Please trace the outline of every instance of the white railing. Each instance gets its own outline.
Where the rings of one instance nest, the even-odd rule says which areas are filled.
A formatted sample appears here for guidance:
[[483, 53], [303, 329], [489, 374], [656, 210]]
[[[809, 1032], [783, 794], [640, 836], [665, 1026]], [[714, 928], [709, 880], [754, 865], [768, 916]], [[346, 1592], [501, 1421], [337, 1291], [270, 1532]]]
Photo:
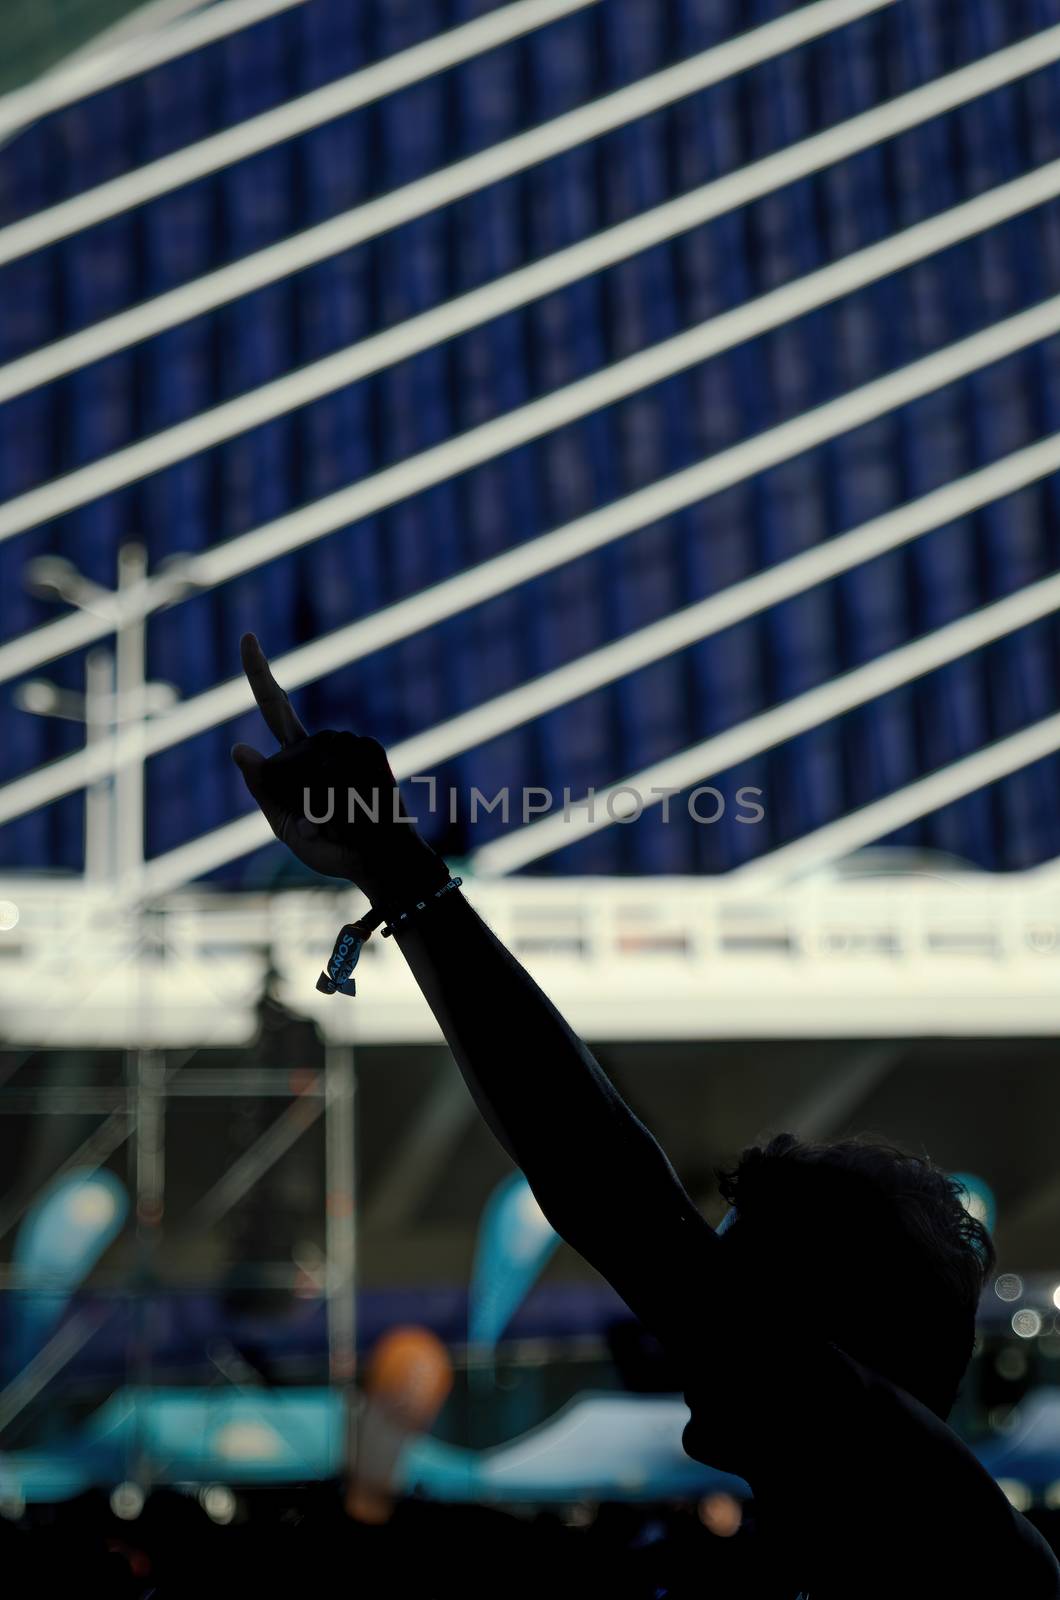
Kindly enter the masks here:
[[[1060, 889], [1028, 875], [1001, 877], [973, 873], [845, 882], [819, 878], [793, 892], [731, 893], [723, 881], [674, 878], [469, 881], [465, 892], [589, 1038], [898, 1037], [932, 1034], [1012, 1036], [1054, 1032], [1060, 1024]], [[0, 879], [0, 898], [19, 905], [19, 922], [0, 935], [0, 1011], [6, 1043], [56, 1048], [65, 1043], [204, 1045], [246, 1043], [257, 1028], [255, 1010], [267, 966], [278, 972], [284, 1000], [332, 1036], [376, 1043], [438, 1039], [436, 1027], [392, 941], [372, 940], [360, 958], [357, 999], [316, 994], [314, 984], [339, 926], [364, 905], [359, 896], [322, 890], [271, 895], [180, 895], [158, 904], [147, 917], [125, 915], [103, 896], [50, 880]]]

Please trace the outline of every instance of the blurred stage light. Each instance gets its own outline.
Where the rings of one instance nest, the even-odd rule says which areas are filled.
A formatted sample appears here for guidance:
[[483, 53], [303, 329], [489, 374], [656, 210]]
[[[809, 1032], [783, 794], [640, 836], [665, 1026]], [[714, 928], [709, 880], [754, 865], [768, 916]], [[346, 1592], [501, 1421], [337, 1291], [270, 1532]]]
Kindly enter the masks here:
[[1009, 1502], [1017, 1511], [1025, 1512], [1030, 1508], [1032, 1501], [1030, 1489], [1026, 1484], [1019, 1480], [1007, 1478], [997, 1479], [1000, 1488]]
[[570, 1507], [564, 1520], [566, 1526], [578, 1528], [590, 1527], [595, 1521], [597, 1516], [597, 1509], [594, 1505], [582, 1502], [577, 1502]]
[[1022, 1280], [1018, 1275], [1009, 1273], [1000, 1275], [995, 1281], [994, 1290], [999, 1299], [1009, 1302], [1017, 1300], [1022, 1294], [1023, 1290]]
[[5, 899], [0, 901], [0, 931], [10, 931], [17, 925], [20, 915], [18, 906], [14, 902]]
[[67, 1201], [70, 1220], [82, 1228], [99, 1229], [109, 1224], [115, 1215], [117, 1200], [113, 1192], [102, 1184], [89, 1182], [71, 1192]]
[[275, 1459], [280, 1456], [282, 1442], [274, 1429], [266, 1423], [249, 1420], [236, 1420], [226, 1424], [214, 1435], [213, 1446], [215, 1451], [230, 1460], [249, 1461], [265, 1461]]
[[1016, 1384], [1022, 1378], [1026, 1378], [1026, 1353], [1011, 1346], [1005, 1346], [994, 1359], [994, 1372], [1011, 1384]]
[[127, 1481], [116, 1486], [111, 1493], [109, 1503], [113, 1514], [122, 1520], [132, 1521], [139, 1517], [143, 1509], [145, 1501], [143, 1490], [135, 1483]]
[[1014, 1332], [1021, 1338], [1035, 1338], [1042, 1330], [1042, 1318], [1038, 1312], [1030, 1308], [1025, 1308], [1015, 1312], [1010, 1322]]
[[28, 681], [17, 688], [14, 697], [16, 705], [21, 709], [34, 714], [47, 715], [55, 706], [57, 699], [57, 692], [55, 686], [46, 680], [38, 679]]
[[223, 1484], [211, 1484], [201, 1490], [199, 1496], [200, 1503], [207, 1516], [216, 1524], [226, 1525], [232, 1522], [236, 1514], [237, 1506], [236, 1497], [230, 1488]]
[[1000, 1377], [1009, 1382], [1017, 1382], [1026, 1376], [1028, 1365], [1026, 1353], [1020, 1349], [1009, 1346], [999, 1351], [995, 1360], [995, 1369]]
[[1013, 1433], [1019, 1424], [1020, 1416], [1019, 1407], [1002, 1405], [991, 1408], [987, 1415], [987, 1424], [990, 1431], [997, 1433]]
[[699, 1502], [698, 1511], [699, 1519], [709, 1531], [719, 1537], [730, 1537], [738, 1531], [742, 1522], [743, 1514], [742, 1505], [732, 1496], [722, 1491], [705, 1497]]

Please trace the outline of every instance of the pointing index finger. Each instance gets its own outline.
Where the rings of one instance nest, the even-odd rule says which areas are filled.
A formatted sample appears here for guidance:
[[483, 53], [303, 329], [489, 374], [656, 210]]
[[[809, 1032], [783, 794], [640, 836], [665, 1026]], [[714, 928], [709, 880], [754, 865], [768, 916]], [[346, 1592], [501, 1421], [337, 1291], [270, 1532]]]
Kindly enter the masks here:
[[296, 714], [287, 695], [275, 680], [267, 660], [255, 635], [249, 632], [243, 636], [240, 643], [241, 661], [256, 702], [268, 727], [282, 746], [286, 746], [299, 739], [306, 737], [306, 731]]

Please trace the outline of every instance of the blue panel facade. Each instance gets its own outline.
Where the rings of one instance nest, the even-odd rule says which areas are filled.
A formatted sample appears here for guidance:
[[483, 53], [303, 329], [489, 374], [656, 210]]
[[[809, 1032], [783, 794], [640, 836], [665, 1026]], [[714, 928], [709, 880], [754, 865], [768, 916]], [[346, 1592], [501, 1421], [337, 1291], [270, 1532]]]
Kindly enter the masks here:
[[[59, 552], [107, 583], [122, 541], [144, 539], [152, 561], [230, 540], [1060, 157], [1060, 69], [1048, 66], [1004, 88], [0, 545], [0, 637], [8, 640], [53, 618], [56, 608], [26, 592], [22, 567], [33, 554]], [[5, 500], [863, 112], [1056, 21], [1050, 0], [908, 0], [0, 406], [0, 497]], [[238, 632], [254, 626], [272, 655], [344, 626], [1060, 293], [1060, 203], [1049, 203], [336, 532], [150, 620], [150, 671], [190, 697], [235, 674]], [[358, 726], [393, 744], [1053, 432], [1060, 416], [1060, 338], [1027, 349], [349, 667], [300, 693], [307, 721]], [[496, 144], [791, 9], [780, 3], [609, 0], [0, 269], [0, 360], [11, 360]], [[453, 759], [441, 776], [461, 789], [603, 787], [1060, 569], [1060, 489], [1041, 482]], [[535, 871], [721, 872], [1058, 710], [1060, 631], [1050, 618], [723, 774], [703, 773], [730, 797], [743, 784], [763, 789], [763, 824], [696, 826], [679, 808], [602, 832], [543, 861]], [[0, 149], [0, 225], [30, 214], [460, 23], [487, 7], [447, 0], [310, 1], [43, 120]], [[1016, 868], [1060, 855], [1059, 762], [1050, 758], [907, 828], [901, 840], [953, 850], [990, 869]], [[176, 746], [149, 763], [149, 854], [166, 851], [247, 809], [227, 748], [257, 733], [250, 717]], [[4, 828], [0, 864], [79, 867], [82, 801], [72, 796]], [[79, 728], [18, 711], [0, 685], [0, 783], [77, 747]], [[264, 853], [218, 874], [232, 884], [265, 881], [277, 865]], [[469, 847], [466, 807], [455, 823], [436, 818], [435, 837], [457, 856]], [[48, 665], [56, 681], [81, 686], [83, 653]], [[502, 828], [498, 817], [476, 828], [475, 844]]]

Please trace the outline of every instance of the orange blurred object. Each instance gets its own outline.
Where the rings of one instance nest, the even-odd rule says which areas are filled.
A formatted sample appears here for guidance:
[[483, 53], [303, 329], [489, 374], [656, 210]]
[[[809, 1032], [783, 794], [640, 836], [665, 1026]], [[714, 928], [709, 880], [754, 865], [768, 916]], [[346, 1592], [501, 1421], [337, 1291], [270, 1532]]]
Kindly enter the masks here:
[[709, 1531], [719, 1537], [731, 1537], [739, 1530], [743, 1519], [743, 1508], [733, 1496], [723, 1492], [716, 1492], [705, 1497], [699, 1502], [698, 1511], [700, 1520]]
[[452, 1387], [453, 1377], [451, 1360], [442, 1341], [427, 1329], [415, 1326], [401, 1326], [388, 1331], [377, 1343], [369, 1360], [366, 1377], [366, 1393], [387, 1411], [392, 1418], [407, 1428], [422, 1432], [434, 1421]]
[[364, 1404], [358, 1420], [356, 1453], [346, 1498], [346, 1510], [361, 1522], [385, 1522], [393, 1509], [392, 1485], [395, 1466], [410, 1436], [425, 1431], [434, 1422], [453, 1384], [452, 1363], [443, 1342], [434, 1334], [419, 1326], [403, 1326], [392, 1329], [378, 1341], [367, 1363]]

